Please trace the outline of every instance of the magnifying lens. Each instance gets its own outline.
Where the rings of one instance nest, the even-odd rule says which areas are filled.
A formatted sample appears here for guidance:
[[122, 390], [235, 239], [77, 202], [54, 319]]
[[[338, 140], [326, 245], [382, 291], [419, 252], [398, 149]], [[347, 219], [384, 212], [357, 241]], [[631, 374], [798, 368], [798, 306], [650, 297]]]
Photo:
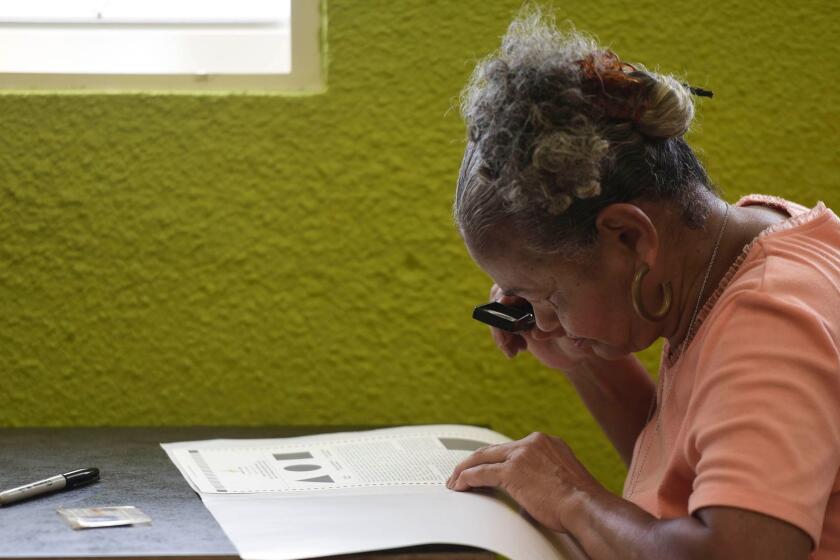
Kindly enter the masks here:
[[492, 302], [487, 304], [476, 306], [473, 311], [472, 317], [477, 320], [498, 328], [511, 332], [525, 331], [529, 330], [535, 326], [535, 319], [532, 306], [526, 302], [520, 305], [514, 306], [505, 305], [498, 302]]

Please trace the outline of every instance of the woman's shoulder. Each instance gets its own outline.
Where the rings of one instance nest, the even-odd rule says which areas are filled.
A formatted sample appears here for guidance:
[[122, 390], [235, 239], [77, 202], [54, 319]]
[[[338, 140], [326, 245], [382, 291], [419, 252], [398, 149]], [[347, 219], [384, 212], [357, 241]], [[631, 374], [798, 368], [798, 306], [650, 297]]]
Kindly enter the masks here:
[[733, 279], [731, 288], [760, 286], [769, 292], [780, 293], [817, 290], [823, 297], [831, 295], [840, 299], [840, 220], [822, 201], [810, 208], [775, 196], [765, 195], [748, 195], [737, 201], [736, 206], [761, 205], [786, 212], [789, 217], [764, 229], [744, 252], [745, 265]]
[[775, 197], [764, 195], [752, 195], [741, 199], [737, 205], [762, 204], [785, 210], [790, 217], [767, 228], [746, 248], [739, 262], [722, 284], [713, 307], [708, 312], [710, 323], [719, 323], [734, 315], [751, 315], [758, 323], [768, 316], [788, 315], [788, 325], [792, 328], [801, 321], [795, 321], [792, 316], [809, 316], [829, 327], [834, 339], [840, 341], [840, 219], [821, 202], [810, 208]]
[[[751, 194], [742, 197], [734, 204], [739, 207], [756, 206], [761, 206], [783, 212], [788, 218], [772, 225], [760, 233], [757, 240], [765, 244], [770, 241], [785, 237], [794, 237], [799, 234], [805, 239], [813, 239], [814, 237], [827, 236], [833, 240], [836, 236], [840, 236], [840, 221], [834, 213], [821, 201], [817, 202], [812, 208], [777, 196], [761, 194]], [[840, 255], [840, 247], [837, 248]]]
[[735, 370], [752, 372], [738, 377], [742, 382], [749, 378], [759, 386], [774, 385], [780, 376], [795, 375], [799, 380], [809, 379], [833, 395], [840, 404], [840, 377], [836, 374], [840, 366], [840, 233], [840, 223], [832, 214], [833, 224], [816, 225], [816, 229], [834, 229], [830, 235], [812, 231], [813, 227], [824, 219], [804, 221], [795, 226], [779, 228], [777, 234], [766, 233], [758, 240], [715, 303], [696, 335], [698, 363], [705, 364], [702, 377], [717, 383]]
[[[698, 346], [715, 346], [719, 334], [726, 333], [726, 338], [747, 338], [759, 341], [762, 336], [755, 337], [767, 325], [773, 324], [773, 330], [797, 329], [807, 322], [828, 326], [829, 336], [840, 347], [840, 239], [840, 219], [821, 202], [811, 208], [771, 195], [748, 195], [737, 201], [736, 206], [762, 205], [782, 211], [789, 217], [766, 228], [741, 252], [698, 313], [695, 334], [690, 338], [703, 340]], [[673, 364], [668, 359], [670, 348], [667, 344], [663, 350], [663, 365], [670, 368]]]
[[748, 206], [764, 206], [780, 210], [793, 217], [807, 211], [809, 208], [803, 205], [783, 198], [778, 196], [757, 193], [753, 193], [741, 197], [735, 204], [735, 206], [743, 207]]
[[801, 295], [812, 295], [817, 298], [830, 296], [840, 302], [840, 219], [821, 202], [810, 208], [775, 196], [755, 194], [742, 197], [735, 205], [740, 207], [759, 205], [784, 212], [788, 217], [767, 227], [744, 249], [721, 281], [704, 310], [709, 314], [727, 300], [737, 299], [738, 294], [757, 291], [766, 292], [768, 296]]

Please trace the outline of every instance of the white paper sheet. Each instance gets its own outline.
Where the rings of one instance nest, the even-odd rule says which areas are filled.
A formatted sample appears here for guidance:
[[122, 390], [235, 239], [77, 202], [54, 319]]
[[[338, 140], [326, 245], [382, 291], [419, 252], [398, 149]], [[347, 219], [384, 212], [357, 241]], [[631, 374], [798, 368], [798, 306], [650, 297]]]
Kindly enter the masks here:
[[187, 471], [186, 475], [198, 492], [205, 493], [314, 492], [348, 488], [396, 487], [421, 485], [438, 486], [446, 480], [456, 465], [476, 449], [492, 443], [502, 443], [510, 439], [489, 430], [467, 426], [413, 426], [391, 429], [266, 440], [216, 440], [163, 445], [174, 462]]
[[576, 560], [585, 558], [568, 537], [553, 534], [532, 524], [509, 499], [478, 491], [463, 493], [448, 490], [444, 484], [455, 464], [481, 445], [509, 441], [506, 437], [489, 430], [467, 426], [421, 426], [279, 439], [245, 440], [215, 440], [161, 444], [213, 515], [245, 560], [291, 560], [436, 543], [466, 545], [487, 549], [515, 560]]

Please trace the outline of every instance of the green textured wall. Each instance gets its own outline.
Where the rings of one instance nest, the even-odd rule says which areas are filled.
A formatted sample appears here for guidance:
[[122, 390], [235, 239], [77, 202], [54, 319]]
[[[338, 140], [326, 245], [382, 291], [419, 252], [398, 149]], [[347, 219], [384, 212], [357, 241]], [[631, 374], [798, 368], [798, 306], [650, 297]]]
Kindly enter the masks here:
[[[488, 424], [516, 438], [537, 429], [565, 435], [587, 465], [610, 486], [618, 489], [625, 471], [560, 375], [543, 369], [526, 356], [510, 362], [493, 350], [487, 331], [469, 319], [472, 306], [486, 297], [488, 281], [469, 260], [450, 222], [450, 203], [464, 137], [455, 99], [475, 60], [494, 48], [518, 2], [329, 0], [329, 91], [315, 96], [0, 95], [0, 425], [361, 424], [468, 422]], [[699, 125], [691, 137], [731, 201], [752, 190], [783, 195], [811, 204], [819, 198], [840, 209], [837, 176], [839, 54], [833, 31], [839, 20], [835, 2], [753, 2], [568, 2], [563, 13], [628, 59], [684, 74], [691, 82], [715, 90], [715, 99], [703, 102]], [[652, 351], [644, 357], [652, 368], [657, 358]]]

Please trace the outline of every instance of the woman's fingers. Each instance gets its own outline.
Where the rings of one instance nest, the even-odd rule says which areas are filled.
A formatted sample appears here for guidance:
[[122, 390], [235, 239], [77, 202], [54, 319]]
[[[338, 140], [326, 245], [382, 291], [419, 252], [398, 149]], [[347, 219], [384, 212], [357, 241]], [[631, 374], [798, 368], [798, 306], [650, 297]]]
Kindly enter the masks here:
[[516, 334], [511, 336], [511, 340], [508, 347], [511, 351], [510, 357], [512, 358], [520, 351], [527, 350], [527, 341], [520, 335]]
[[525, 299], [521, 297], [517, 296], [505, 295], [501, 295], [496, 301], [505, 305], [513, 306], [517, 307], [522, 306], [527, 306], [529, 302]]
[[542, 433], [533, 433], [520, 440], [482, 448], [459, 464], [447, 484], [448, 488], [455, 491], [467, 491], [474, 488], [489, 487], [502, 489], [537, 521], [546, 527], [556, 531], [564, 528], [562, 505], [582, 491], [600, 491], [601, 487], [579, 462], [562, 439]]
[[500, 463], [506, 460], [509, 452], [509, 448], [510, 444], [497, 444], [484, 447], [477, 450], [457, 465], [453, 471], [447, 482], [447, 486], [452, 487], [451, 485], [455, 482], [461, 473], [466, 470], [482, 464]]
[[450, 487], [452, 490], [461, 491], [478, 487], [497, 487], [503, 485], [505, 478], [503, 474], [506, 465], [502, 463], [494, 463], [490, 464], [483, 464], [475, 466], [461, 472]]
[[527, 345], [525, 341], [520, 335], [509, 332], [493, 327], [491, 327], [491, 333], [494, 341], [507, 357], [511, 358], [515, 356], [518, 351], [525, 349]]
[[496, 284], [494, 283], [491, 287], [490, 291], [489, 300], [492, 301], [497, 301], [500, 296], [502, 295], [502, 291], [500, 287]]
[[[527, 344], [521, 335], [502, 330], [491, 326], [491, 334], [494, 341], [498, 348], [509, 358], [513, 358], [518, 352], [527, 349]], [[502, 291], [495, 283], [491, 288], [490, 293], [490, 300], [498, 302], [504, 305], [509, 305], [514, 306], [521, 305], [528, 301], [516, 296], [504, 295]]]

